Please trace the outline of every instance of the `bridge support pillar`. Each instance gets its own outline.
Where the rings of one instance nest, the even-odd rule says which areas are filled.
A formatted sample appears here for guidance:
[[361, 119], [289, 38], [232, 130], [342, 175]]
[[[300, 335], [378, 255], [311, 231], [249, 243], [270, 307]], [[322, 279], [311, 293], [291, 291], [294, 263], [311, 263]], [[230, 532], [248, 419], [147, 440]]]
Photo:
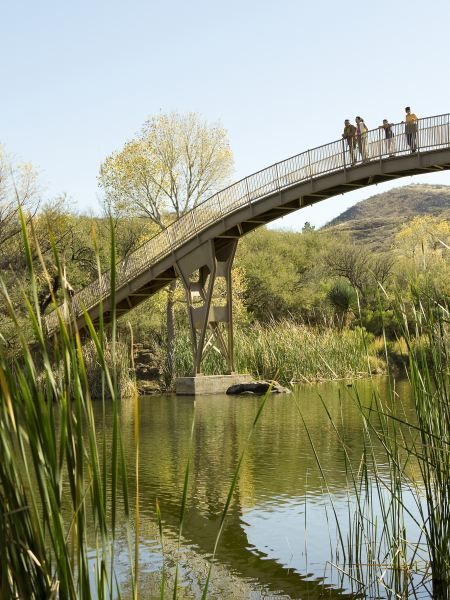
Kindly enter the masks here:
[[234, 373], [234, 368], [232, 306], [232, 285], [231, 270], [238, 239], [232, 239], [224, 246], [217, 248], [214, 241], [205, 242], [189, 255], [177, 262], [176, 269], [185, 289], [191, 334], [193, 361], [193, 377], [202, 373], [202, 361], [212, 351], [220, 353], [226, 360], [228, 374]]

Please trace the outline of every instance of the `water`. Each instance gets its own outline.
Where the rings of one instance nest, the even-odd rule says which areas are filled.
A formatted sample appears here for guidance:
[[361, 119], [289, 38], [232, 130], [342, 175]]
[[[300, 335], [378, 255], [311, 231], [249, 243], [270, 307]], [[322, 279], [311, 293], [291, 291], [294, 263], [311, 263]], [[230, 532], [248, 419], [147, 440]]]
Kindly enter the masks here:
[[[357, 469], [363, 452], [364, 438], [361, 414], [352, 398], [356, 391], [368, 406], [374, 384], [381, 397], [388, 393], [388, 380], [380, 379], [375, 382], [361, 381], [351, 387], [335, 383], [298, 387], [293, 395], [271, 395], [249, 442], [216, 557], [209, 598], [350, 598], [358, 586], [330, 564], [343, 560], [336, 527], [335, 510], [343, 535], [348, 534], [348, 516], [354, 509], [354, 499], [343, 449], [319, 398], [326, 404], [341, 437], [345, 439], [348, 456]], [[224, 507], [238, 461], [252, 427], [260, 399], [251, 396], [229, 397], [224, 395], [189, 398], [169, 396], [139, 398], [140, 450], [139, 495], [140, 527], [140, 589], [144, 598], [158, 597], [163, 563], [155, 507], [157, 500], [161, 510], [164, 530], [166, 571], [170, 588], [175, 564], [179, 562], [181, 575], [180, 598], [200, 598]], [[134, 472], [134, 404], [125, 400], [121, 408], [121, 423], [130, 479], [131, 497], [135, 496], [136, 480]], [[180, 509], [192, 424], [194, 417], [193, 448], [187, 509], [183, 527], [181, 552], [177, 547]], [[122, 523], [118, 544], [118, 561], [124, 592], [128, 586], [128, 555], [125, 527]], [[412, 419], [408, 385], [397, 384], [400, 414]], [[112, 434], [108, 419], [103, 423], [101, 403], [95, 405], [100, 435], [103, 427], [108, 440]], [[380, 476], [389, 478], [385, 453], [375, 448]], [[417, 597], [426, 597], [428, 592], [423, 591]], [[302, 415], [311, 439], [307, 435]]]

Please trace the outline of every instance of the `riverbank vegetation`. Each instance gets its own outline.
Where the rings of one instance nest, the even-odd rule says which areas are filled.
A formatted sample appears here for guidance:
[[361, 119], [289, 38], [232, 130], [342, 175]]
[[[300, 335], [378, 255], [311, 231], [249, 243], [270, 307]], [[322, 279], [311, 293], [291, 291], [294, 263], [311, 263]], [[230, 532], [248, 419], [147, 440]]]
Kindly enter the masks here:
[[[386, 358], [399, 369], [406, 363], [405, 341], [398, 336], [393, 305], [400, 296], [405, 303], [408, 320], [413, 317], [419, 295], [444, 304], [449, 299], [450, 263], [450, 190], [444, 186], [408, 186], [393, 191], [392, 202], [387, 192], [358, 204], [328, 227], [318, 231], [307, 224], [300, 233], [261, 228], [240, 239], [233, 269], [233, 306], [236, 335], [236, 362], [239, 369], [260, 377], [272, 378], [277, 372], [284, 382], [352, 377], [387, 370]], [[4, 151], [0, 154], [0, 193], [2, 208], [0, 220], [0, 276], [8, 289], [22, 332], [31, 340], [33, 333], [27, 322], [22, 290], [30, 290], [18, 219], [18, 206], [23, 209], [30, 241], [31, 258], [35, 270], [39, 309], [42, 315], [52, 309], [52, 295], [60, 302], [65, 288], [77, 291], [97, 276], [99, 262], [103, 270], [110, 262], [110, 235], [114, 233], [116, 258], [121, 262], [168, 223], [216, 189], [229, 175], [233, 159], [223, 130], [217, 126], [208, 127], [198, 116], [170, 115], [148, 121], [137, 139], [106, 159], [99, 178], [105, 192], [104, 216], [78, 215], [66, 196], [44, 202], [35, 170], [8, 157]], [[135, 343], [151, 352], [157, 363], [150, 366], [159, 373], [159, 387], [170, 387], [174, 376], [190, 373], [185, 295], [180, 285], [172, 284], [118, 321], [117, 329], [126, 349], [131, 325]], [[181, 203], [181, 196], [175, 194], [161, 201], [155, 190], [137, 177], [135, 166], [139, 163], [150, 178], [149, 164], [161, 163], [159, 169], [170, 174], [173, 165], [163, 150], [172, 139], [177, 161], [186, 161], [185, 137], [207, 149], [209, 143], [218, 151], [207, 170], [201, 156], [196, 178], [206, 177], [210, 184]], [[4, 301], [0, 298], [1, 342], [6, 353], [13, 357], [19, 347], [17, 327], [10, 317]], [[212, 351], [205, 364], [206, 373], [221, 366], [218, 354]], [[63, 268], [60, 276], [52, 246], [58, 254]], [[179, 192], [187, 186], [186, 179], [180, 179]], [[378, 213], [374, 228], [369, 228]], [[138, 198], [132, 204], [126, 198]], [[129, 360], [125, 352], [121, 362]]]
[[[258, 379], [272, 380], [276, 378], [283, 384], [306, 383], [335, 379], [334, 380], [366, 376], [370, 373], [379, 374], [384, 373], [386, 365], [377, 343], [374, 342], [374, 336], [357, 327], [340, 331], [329, 328], [319, 328], [298, 324], [289, 319], [265, 324], [257, 323], [235, 330], [236, 371], [242, 373], [248, 372]], [[192, 371], [192, 359], [190, 341], [187, 333], [177, 339], [175, 371], [178, 375]], [[205, 374], [212, 374], [223, 371], [226, 366], [221, 355], [212, 352], [205, 359], [204, 370]]]

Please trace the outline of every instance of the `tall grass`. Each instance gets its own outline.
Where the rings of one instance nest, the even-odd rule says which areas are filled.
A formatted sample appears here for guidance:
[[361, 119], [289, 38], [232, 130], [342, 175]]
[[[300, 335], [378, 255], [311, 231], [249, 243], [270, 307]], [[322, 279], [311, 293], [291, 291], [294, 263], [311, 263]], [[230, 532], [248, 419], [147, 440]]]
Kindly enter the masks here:
[[[23, 222], [24, 245], [31, 281], [31, 292], [23, 298], [36, 343], [33, 352], [23, 334], [16, 314], [3, 283], [0, 289], [18, 331], [21, 353], [12, 363], [0, 352], [0, 549], [0, 598], [41, 599], [41, 598], [82, 599], [121, 597], [114, 569], [114, 553], [117, 513], [119, 509], [129, 518], [127, 480], [123, 450], [118, 424], [118, 388], [114, 371], [109, 370], [103, 324], [97, 333], [87, 317], [93, 354], [100, 367], [102, 388], [110, 398], [115, 432], [111, 448], [107, 449], [105, 438], [98, 440], [93, 414], [90, 387], [80, 337], [73, 324], [60, 319], [60, 334], [51, 344], [46, 338], [38, 306], [37, 289], [26, 228]], [[134, 575], [130, 556], [130, 575], [134, 595]], [[106, 483], [106, 472], [113, 472], [112, 483]], [[114, 242], [112, 238], [112, 269], [114, 273]], [[114, 340], [111, 351], [113, 365], [115, 361]], [[55, 252], [55, 260], [61, 273], [62, 269]]]
[[[450, 407], [449, 384], [450, 315], [447, 306], [423, 298], [412, 313], [399, 300], [397, 304], [398, 331], [407, 347], [409, 362], [408, 373], [410, 381], [416, 419], [408, 422], [400, 411], [401, 403], [392, 384], [390, 396], [383, 402], [374, 389], [370, 406], [363, 405], [356, 389], [349, 392], [359, 408], [365, 439], [364, 448], [359, 466], [352, 464], [347, 454], [347, 441], [340, 433], [324, 403], [325, 410], [345, 454], [349, 479], [348, 536], [344, 540], [340, 533], [338, 542], [343, 549], [343, 559], [336, 567], [355, 587], [355, 591], [368, 597], [394, 597], [403, 598], [416, 594], [420, 586], [432, 588], [427, 592], [434, 598], [447, 600], [450, 596]], [[379, 460], [388, 466], [389, 477], [380, 475]], [[420, 473], [419, 481], [416, 475], [418, 469]]]
[[[353, 330], [315, 329], [289, 321], [282, 321], [264, 325], [256, 323], [250, 327], [237, 329], [234, 338], [236, 368], [238, 372], [250, 372], [254, 377], [264, 379], [277, 379], [282, 383], [340, 379], [368, 374], [368, 371], [382, 371], [385, 365], [369, 342], [369, 364], [367, 354], [367, 338], [371, 336], [359, 328]], [[178, 376], [189, 374], [192, 370], [191, 346], [187, 333], [177, 338], [175, 357], [175, 371]], [[204, 374], [223, 372], [226, 366], [222, 356], [213, 349], [206, 357], [204, 363]]]
[[[123, 339], [117, 339], [113, 350], [113, 346], [110, 340], [106, 337], [103, 342], [103, 351], [105, 363], [111, 373], [115, 372], [116, 383], [118, 392], [121, 397], [126, 397], [133, 396], [135, 389], [135, 383], [130, 376], [130, 366], [132, 359], [132, 353], [130, 350], [133, 346]], [[109, 391], [102, 383], [103, 377], [103, 369], [98, 359], [97, 349], [93, 340], [85, 340], [82, 347], [82, 355], [91, 397], [95, 399], [107, 398], [111, 398]]]
[[[424, 529], [430, 557], [434, 598], [448, 598], [450, 594], [450, 387], [450, 353], [449, 334], [450, 312], [446, 307], [422, 298], [415, 312], [415, 328], [411, 333], [407, 319], [403, 318], [405, 338], [408, 344], [409, 356], [409, 371], [420, 435], [420, 440], [415, 451], [418, 458], [424, 487], [426, 511], [422, 510], [424, 521]], [[413, 341], [416, 336], [428, 336], [428, 346], [415, 346]]]

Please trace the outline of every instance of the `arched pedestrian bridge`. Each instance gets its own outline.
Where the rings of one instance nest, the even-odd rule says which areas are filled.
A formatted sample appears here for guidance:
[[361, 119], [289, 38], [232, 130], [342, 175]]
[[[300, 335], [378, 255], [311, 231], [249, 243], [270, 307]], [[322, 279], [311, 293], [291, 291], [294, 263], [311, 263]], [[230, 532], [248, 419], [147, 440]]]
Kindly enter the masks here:
[[[85, 310], [95, 325], [103, 313], [104, 323], [109, 321], [114, 307], [119, 317], [175, 279], [180, 278], [186, 291], [191, 328], [195, 373], [200, 373], [202, 360], [209, 349], [216, 346], [226, 358], [229, 371], [234, 371], [233, 357], [231, 267], [238, 241], [242, 236], [256, 228], [302, 208], [339, 194], [397, 178], [450, 169], [450, 114], [418, 119], [417, 133], [413, 135], [417, 151], [411, 152], [411, 137], [405, 134], [405, 124], [393, 125], [394, 141], [386, 140], [384, 130], [379, 128], [369, 131], [364, 141], [363, 156], [355, 148], [354, 155], [345, 140], [339, 140], [307, 151], [277, 163], [237, 182], [209, 198], [174, 222], [143, 245], [117, 266], [115, 291], [112, 295], [108, 272], [73, 296], [70, 307], [63, 305], [58, 311], [61, 318], [73, 317], [79, 330], [86, 327]], [[214, 285], [221, 277], [226, 283], [226, 297], [219, 305], [214, 297]], [[45, 317], [48, 334], [55, 333], [59, 327], [58, 312], [54, 311]]]

